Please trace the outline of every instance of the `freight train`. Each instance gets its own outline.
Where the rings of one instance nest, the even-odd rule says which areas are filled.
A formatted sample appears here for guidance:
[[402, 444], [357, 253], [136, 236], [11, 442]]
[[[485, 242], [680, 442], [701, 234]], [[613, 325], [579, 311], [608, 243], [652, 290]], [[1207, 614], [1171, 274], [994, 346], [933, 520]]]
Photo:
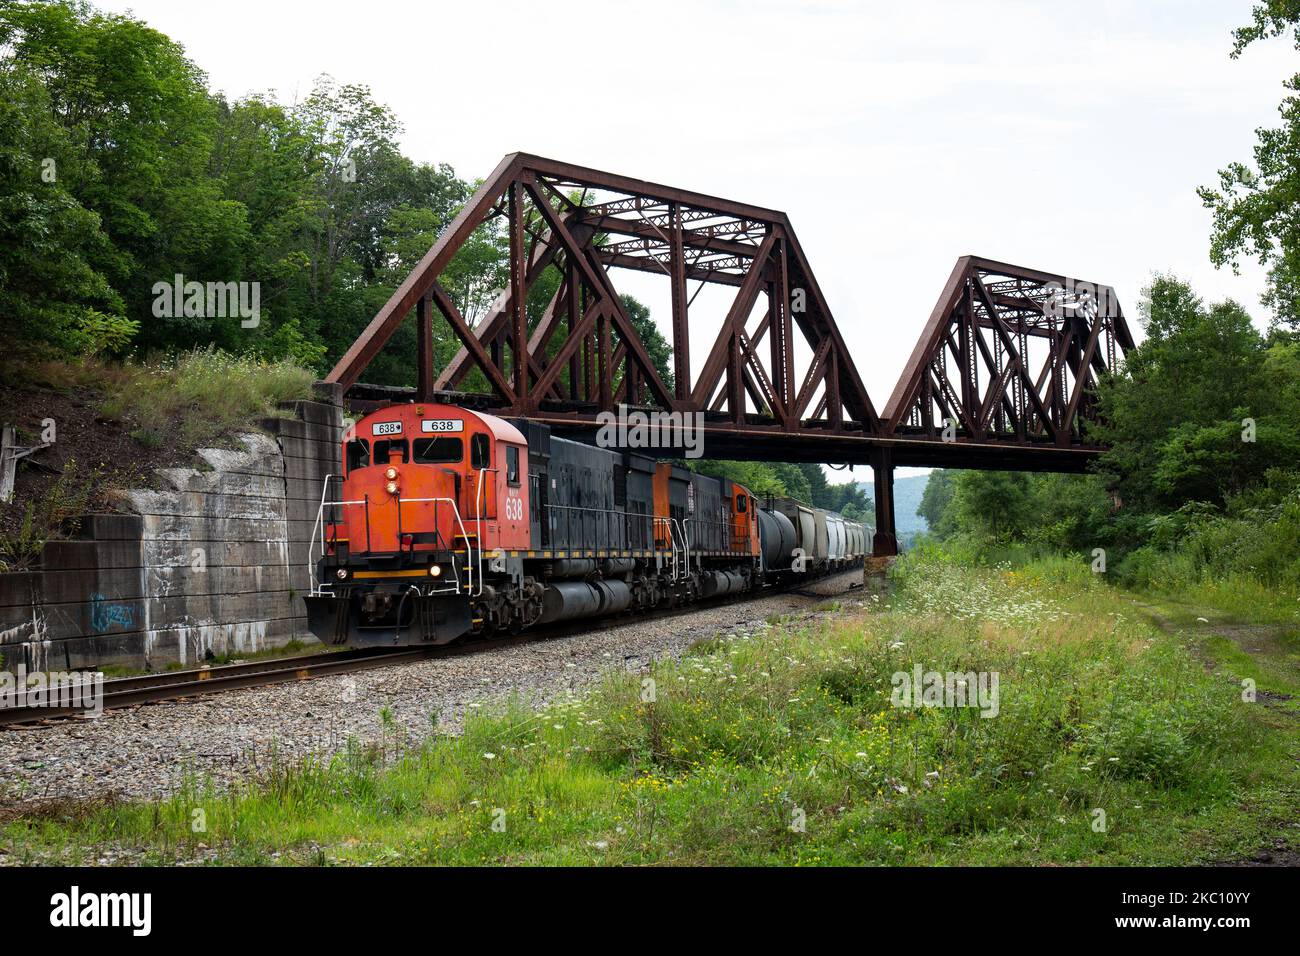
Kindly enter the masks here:
[[515, 633], [539, 624], [660, 608], [734, 595], [859, 565], [871, 547], [871, 531], [862, 524], [788, 498], [759, 498], [736, 481], [698, 474], [671, 462], [558, 437], [545, 424], [508, 420], [441, 402], [390, 405], [366, 415], [345, 431], [342, 443], [343, 473], [326, 479], [312, 536], [310, 593], [305, 598], [310, 629], [323, 643], [363, 647], [445, 644], [470, 634]]

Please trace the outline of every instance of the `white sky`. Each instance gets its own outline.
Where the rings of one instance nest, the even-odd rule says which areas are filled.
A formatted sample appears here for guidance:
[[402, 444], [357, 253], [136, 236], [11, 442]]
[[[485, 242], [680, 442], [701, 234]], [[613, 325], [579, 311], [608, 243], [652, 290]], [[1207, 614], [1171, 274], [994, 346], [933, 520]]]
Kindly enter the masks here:
[[[1230, 161], [1250, 161], [1257, 127], [1276, 124], [1283, 80], [1300, 69], [1300, 58], [1287, 40], [1274, 40], [1230, 61], [1231, 29], [1249, 21], [1252, 0], [1086, 0], [1082, 2], [652, 2], [408, 2], [100, 0], [102, 10], [130, 11], [181, 43], [219, 89], [232, 96], [271, 90], [287, 101], [306, 94], [318, 73], [366, 85], [404, 122], [403, 150], [417, 161], [448, 162], [465, 178], [486, 176], [505, 153], [519, 150], [787, 211], [878, 409], [885, 402], [957, 256], [970, 253], [1113, 285], [1136, 332], [1138, 292], [1156, 270], [1188, 277], [1207, 300], [1236, 297], [1264, 327], [1261, 269], [1246, 263], [1239, 278], [1208, 263], [1210, 216], [1194, 193]], [[619, 270], [614, 282], [647, 302], [664, 329], [666, 299], [641, 288], [647, 278]], [[705, 326], [692, 339], [699, 362], [714, 334]]]

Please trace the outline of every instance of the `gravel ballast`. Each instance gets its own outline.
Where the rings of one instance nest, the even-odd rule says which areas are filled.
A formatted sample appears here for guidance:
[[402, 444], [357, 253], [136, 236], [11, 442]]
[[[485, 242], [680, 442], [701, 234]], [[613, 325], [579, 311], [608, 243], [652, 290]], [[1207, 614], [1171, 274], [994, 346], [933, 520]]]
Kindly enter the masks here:
[[173, 794], [188, 777], [209, 778], [219, 788], [264, 772], [276, 761], [292, 761], [310, 754], [326, 757], [342, 750], [351, 738], [362, 744], [418, 741], [432, 731], [457, 732], [467, 711], [517, 693], [538, 704], [581, 692], [611, 669], [639, 670], [660, 659], [677, 658], [700, 639], [756, 628], [772, 615], [823, 615], [828, 601], [865, 601], [860, 570], [810, 582], [801, 588], [734, 603], [648, 618], [593, 622], [588, 632], [485, 649], [479, 652], [287, 684], [267, 686], [107, 712], [97, 719], [72, 719], [0, 730], [0, 803], [12, 804], [41, 799], [150, 798]]

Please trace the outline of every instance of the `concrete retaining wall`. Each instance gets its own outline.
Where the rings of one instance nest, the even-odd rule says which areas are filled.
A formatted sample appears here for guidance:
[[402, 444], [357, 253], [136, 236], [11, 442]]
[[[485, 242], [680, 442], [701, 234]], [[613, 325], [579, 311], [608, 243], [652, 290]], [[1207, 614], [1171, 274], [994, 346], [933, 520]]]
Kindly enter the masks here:
[[324, 478], [340, 470], [341, 396], [337, 389], [318, 385], [317, 400], [291, 403], [292, 418], [269, 418], [258, 423], [266, 432], [242, 434], [229, 448], [200, 449], [193, 467], [158, 469], [162, 490], [135, 489], [119, 493], [124, 514], [88, 516], [77, 540], [47, 543], [39, 570], [0, 574], [0, 653], [4, 669], [52, 670], [109, 666], [160, 669], [170, 664], [193, 665], [206, 656], [256, 651], [283, 645], [293, 639], [309, 641], [301, 595], [309, 589], [308, 552]]

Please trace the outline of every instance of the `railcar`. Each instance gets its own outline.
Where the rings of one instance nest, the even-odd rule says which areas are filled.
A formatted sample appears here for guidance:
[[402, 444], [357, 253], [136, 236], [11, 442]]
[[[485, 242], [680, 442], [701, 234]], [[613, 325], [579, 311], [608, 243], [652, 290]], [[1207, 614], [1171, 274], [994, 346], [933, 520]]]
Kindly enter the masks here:
[[849, 545], [852, 522], [788, 499], [763, 503], [743, 485], [624, 450], [598, 447], [557, 436], [546, 426], [437, 402], [386, 406], [365, 416], [344, 432], [342, 452], [343, 472], [326, 480], [313, 533], [310, 592], [305, 598], [310, 629], [322, 642], [360, 647], [442, 644], [473, 634], [519, 631], [539, 624], [665, 607], [744, 593], [802, 574], [820, 574], [862, 559]]

